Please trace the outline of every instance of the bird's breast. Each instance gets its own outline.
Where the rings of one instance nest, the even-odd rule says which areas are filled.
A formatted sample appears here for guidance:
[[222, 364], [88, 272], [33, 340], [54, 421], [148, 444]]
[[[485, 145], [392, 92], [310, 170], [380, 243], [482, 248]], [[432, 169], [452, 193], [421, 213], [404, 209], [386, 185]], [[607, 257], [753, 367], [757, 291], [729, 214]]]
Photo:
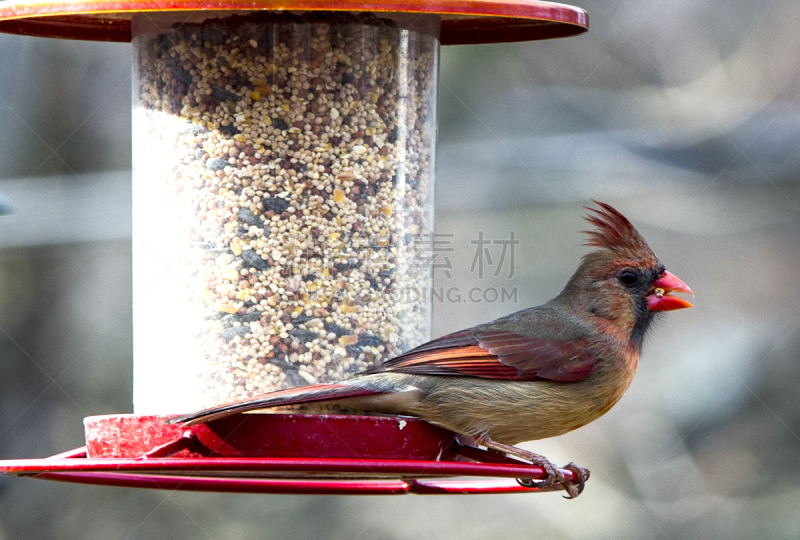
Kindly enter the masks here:
[[419, 409], [411, 413], [455, 431], [475, 437], [488, 436], [496, 441], [511, 444], [561, 435], [590, 423], [609, 411], [620, 399], [630, 385], [636, 370], [638, 355], [623, 362], [600, 362], [590, 377], [579, 382], [527, 381], [504, 381], [470, 378], [450, 378], [448, 383], [433, 384], [424, 393]]

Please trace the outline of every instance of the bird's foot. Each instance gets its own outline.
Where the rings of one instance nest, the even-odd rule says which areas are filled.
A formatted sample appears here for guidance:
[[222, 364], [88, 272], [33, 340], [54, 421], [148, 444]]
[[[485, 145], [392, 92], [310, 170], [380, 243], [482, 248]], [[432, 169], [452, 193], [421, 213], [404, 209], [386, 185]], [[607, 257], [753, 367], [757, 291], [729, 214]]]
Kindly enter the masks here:
[[545, 458], [540, 456], [542, 459], [528, 459], [532, 464], [543, 468], [547, 474], [547, 478], [544, 480], [535, 480], [528, 478], [520, 478], [516, 479], [519, 485], [529, 488], [538, 488], [536, 489], [548, 488], [557, 483], [564, 485], [566, 483], [563, 475], [554, 464]]
[[570, 481], [562, 481], [562, 485], [569, 496], [565, 496], [565, 498], [574, 499], [584, 491], [585, 483], [590, 478], [590, 469], [577, 466], [573, 461], [561, 468], [573, 472], [573, 479]]
[[549, 461], [545, 460], [546, 464], [539, 462], [531, 462], [535, 465], [543, 467], [548, 474], [548, 478], [544, 481], [535, 481], [531, 479], [517, 479], [517, 482], [524, 487], [537, 488], [548, 487], [557, 482], [561, 485], [568, 495], [563, 498], [573, 499], [582, 493], [585, 487], [585, 482], [589, 479], [590, 473], [590, 469], [577, 466], [575, 463], [571, 462], [560, 468], [574, 473], [572, 480], [567, 480], [559, 469], [553, 467]]
[[496, 442], [487, 438], [485, 438], [479, 442], [488, 448], [496, 450], [512, 456], [518, 457], [544, 469], [547, 476], [545, 480], [536, 480], [525, 478], [516, 479], [518, 483], [524, 487], [541, 489], [550, 487], [557, 483], [561, 485], [568, 494], [567, 498], [571, 499], [577, 497], [583, 490], [590, 474], [589, 469], [580, 467], [571, 462], [562, 468], [573, 472], [573, 479], [568, 481], [560, 470], [544, 456], [512, 446]]

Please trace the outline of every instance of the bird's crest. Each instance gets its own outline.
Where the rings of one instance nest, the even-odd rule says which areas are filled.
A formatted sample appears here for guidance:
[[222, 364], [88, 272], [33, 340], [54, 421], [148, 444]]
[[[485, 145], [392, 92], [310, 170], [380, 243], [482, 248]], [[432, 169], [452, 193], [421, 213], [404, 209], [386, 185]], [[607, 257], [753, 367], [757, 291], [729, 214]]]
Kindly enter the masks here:
[[584, 207], [594, 214], [584, 218], [594, 226], [596, 230], [582, 231], [590, 237], [584, 245], [604, 249], [612, 252], [618, 257], [626, 259], [647, 259], [658, 260], [644, 239], [626, 217], [611, 206], [602, 202], [592, 200], [600, 209]]

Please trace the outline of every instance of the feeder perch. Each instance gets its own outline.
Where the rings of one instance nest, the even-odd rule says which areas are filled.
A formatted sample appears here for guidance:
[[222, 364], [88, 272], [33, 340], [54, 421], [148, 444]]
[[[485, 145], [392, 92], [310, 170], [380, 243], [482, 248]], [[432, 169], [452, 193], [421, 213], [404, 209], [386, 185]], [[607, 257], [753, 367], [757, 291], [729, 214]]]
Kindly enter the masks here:
[[455, 434], [413, 418], [295, 413], [241, 415], [187, 428], [164, 424], [168, 416], [287, 387], [344, 380], [430, 339], [430, 307], [412, 293], [431, 287], [431, 257], [420, 256], [433, 242], [433, 196], [439, 45], [524, 41], [571, 36], [588, 30], [588, 16], [580, 8], [532, 0], [440, 0], [422, 3], [397, 0], [376, 2], [309, 0], [122, 1], [66, 0], [41, 2], [11, 1], [0, 3], [0, 31], [35, 36], [134, 43], [133, 140], [134, 414], [85, 418], [86, 447], [49, 458], [0, 462], [0, 472], [52, 480], [150, 488], [275, 493], [477, 493], [537, 491], [519, 485], [514, 479], [543, 479], [543, 469], [493, 452], [459, 444]]

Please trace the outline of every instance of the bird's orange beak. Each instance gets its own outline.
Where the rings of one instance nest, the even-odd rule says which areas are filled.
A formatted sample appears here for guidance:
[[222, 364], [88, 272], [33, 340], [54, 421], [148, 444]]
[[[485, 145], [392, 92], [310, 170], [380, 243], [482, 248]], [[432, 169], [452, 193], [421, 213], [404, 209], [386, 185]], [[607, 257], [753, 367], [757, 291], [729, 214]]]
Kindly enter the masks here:
[[666, 311], [694, 307], [691, 303], [681, 298], [669, 295], [669, 293], [676, 292], [694, 295], [692, 291], [689, 287], [673, 274], [665, 270], [661, 276], [652, 283], [653, 290], [647, 297], [648, 311]]

